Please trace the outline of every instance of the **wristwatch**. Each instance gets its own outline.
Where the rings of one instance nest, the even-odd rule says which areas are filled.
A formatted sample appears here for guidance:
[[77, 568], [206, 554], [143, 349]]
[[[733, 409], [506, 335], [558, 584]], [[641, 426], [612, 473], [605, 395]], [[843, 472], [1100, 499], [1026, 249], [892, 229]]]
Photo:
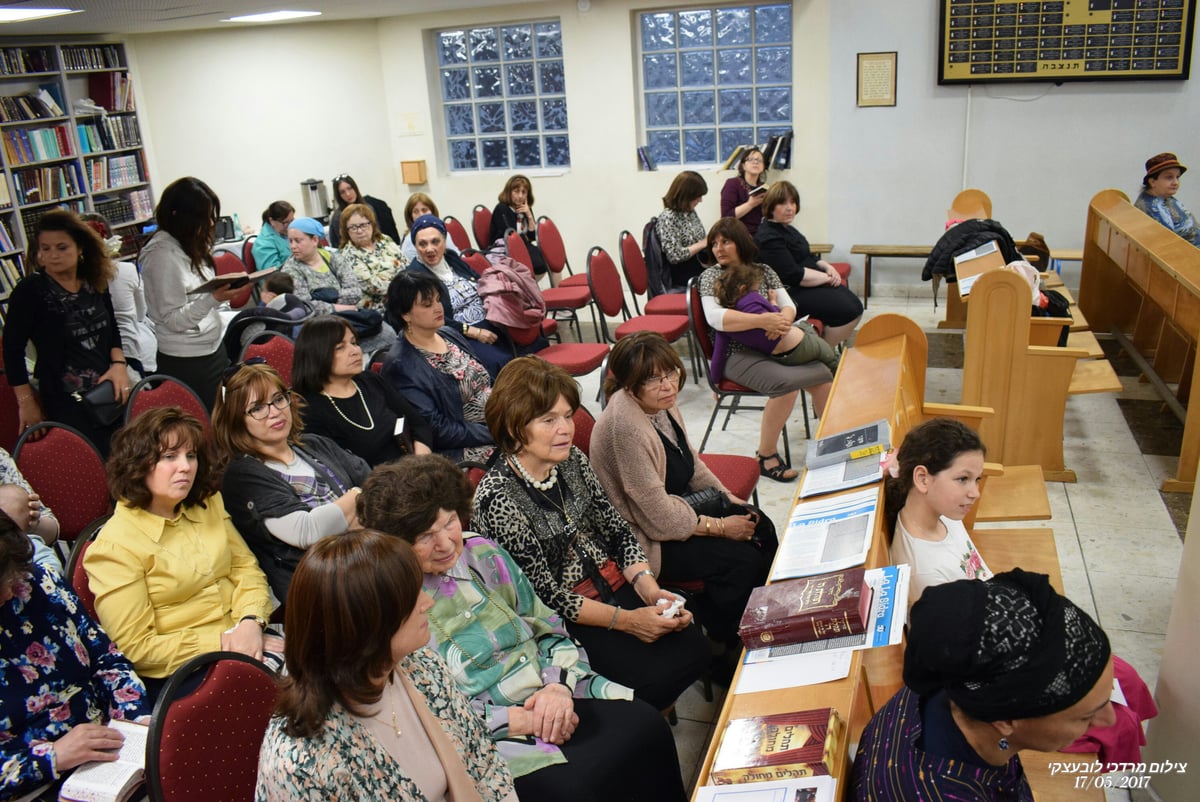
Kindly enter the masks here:
[[254, 620], [264, 631], [267, 627], [269, 622], [263, 617], [256, 615], [246, 615], [239, 620], [241, 621]]

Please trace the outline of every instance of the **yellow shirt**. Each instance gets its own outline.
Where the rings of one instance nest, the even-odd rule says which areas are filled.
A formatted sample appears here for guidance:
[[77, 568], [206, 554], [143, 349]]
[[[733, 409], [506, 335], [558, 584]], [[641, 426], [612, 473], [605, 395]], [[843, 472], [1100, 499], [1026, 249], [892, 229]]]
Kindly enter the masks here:
[[272, 613], [267, 581], [254, 556], [232, 524], [218, 492], [201, 505], [186, 507], [170, 521], [122, 501], [84, 556], [84, 565], [102, 626], [142, 676], [165, 678], [192, 656], [221, 649], [221, 634], [249, 614], [266, 618]]

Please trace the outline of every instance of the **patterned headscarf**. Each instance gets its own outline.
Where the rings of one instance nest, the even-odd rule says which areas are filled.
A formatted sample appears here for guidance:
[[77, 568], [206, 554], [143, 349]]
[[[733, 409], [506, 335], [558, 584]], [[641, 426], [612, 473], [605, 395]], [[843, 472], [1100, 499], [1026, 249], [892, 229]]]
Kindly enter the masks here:
[[420, 230], [431, 227], [439, 231], [444, 238], [447, 234], [447, 230], [442, 220], [436, 216], [431, 214], [426, 214], [420, 216], [413, 221], [410, 232], [410, 236], [415, 246], [415, 237]]
[[1086, 696], [1100, 678], [1112, 653], [1106, 634], [1086, 613], [1051, 588], [1047, 576], [1014, 569], [988, 581], [964, 580], [928, 588], [912, 608], [904, 667], [904, 683], [923, 696], [942, 690], [968, 715], [982, 722], [1040, 717], [1067, 709]]

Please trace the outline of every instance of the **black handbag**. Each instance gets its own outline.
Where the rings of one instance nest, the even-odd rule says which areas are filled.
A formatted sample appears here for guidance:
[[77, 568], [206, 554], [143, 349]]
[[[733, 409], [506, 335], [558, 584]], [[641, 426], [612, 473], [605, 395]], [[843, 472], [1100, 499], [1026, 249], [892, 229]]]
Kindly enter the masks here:
[[716, 518], [725, 517], [733, 513], [733, 506], [726, 494], [717, 488], [709, 487], [682, 495], [681, 497], [693, 510], [696, 514]]
[[125, 405], [117, 401], [115, 387], [111, 381], [106, 380], [86, 391], [73, 393], [72, 397], [78, 402], [82, 404], [85, 414], [92, 423], [101, 427], [108, 427], [113, 425], [122, 417]]

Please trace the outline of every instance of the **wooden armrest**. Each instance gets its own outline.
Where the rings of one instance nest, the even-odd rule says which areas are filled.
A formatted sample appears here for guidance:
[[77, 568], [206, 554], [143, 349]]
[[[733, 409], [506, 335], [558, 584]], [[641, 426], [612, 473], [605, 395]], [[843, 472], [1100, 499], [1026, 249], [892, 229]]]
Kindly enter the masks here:
[[1124, 388], [1110, 362], [1104, 359], [1087, 359], [1076, 363], [1071, 379], [1068, 392], [1072, 395], [1109, 392], [1119, 392]]
[[1003, 476], [1005, 469], [1003, 464], [994, 462], [984, 462], [983, 476]]
[[993, 407], [927, 402], [922, 406], [922, 412], [926, 419], [937, 417], [947, 417], [959, 420], [970, 426], [973, 422], [976, 429], [980, 420], [992, 417], [995, 413]]
[[1005, 465], [1001, 475], [989, 476], [984, 483], [979, 501], [976, 506], [974, 521], [981, 522], [1045, 520], [1051, 519], [1051, 510], [1043, 472], [1040, 465]]
[[996, 574], [1019, 567], [1025, 570], [1049, 575], [1051, 584], [1059, 593], [1063, 593], [1061, 570], [1052, 528], [1036, 527], [1027, 529], [1017, 528], [976, 529], [971, 532], [971, 537], [989, 568]]

